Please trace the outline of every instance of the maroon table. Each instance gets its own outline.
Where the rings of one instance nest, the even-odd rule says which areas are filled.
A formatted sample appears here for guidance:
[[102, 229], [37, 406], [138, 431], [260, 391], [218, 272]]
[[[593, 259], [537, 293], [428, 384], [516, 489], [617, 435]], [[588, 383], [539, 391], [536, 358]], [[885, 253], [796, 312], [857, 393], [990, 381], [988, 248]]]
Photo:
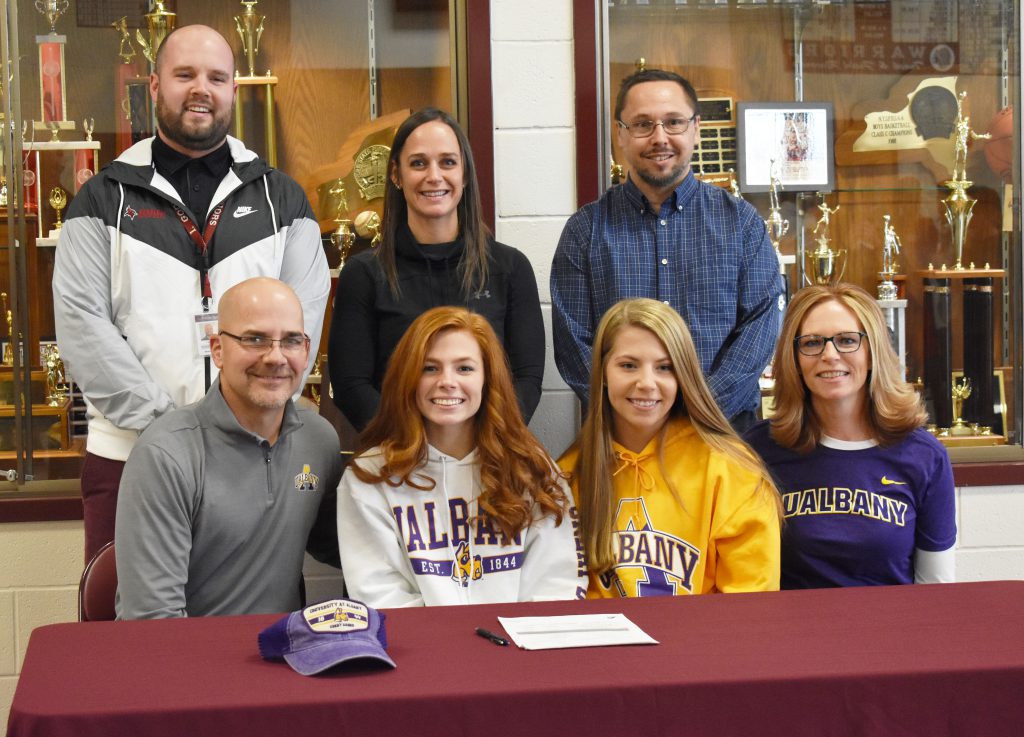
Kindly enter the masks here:
[[[387, 629], [396, 670], [362, 664], [311, 678], [258, 658], [256, 636], [275, 616], [51, 625], [33, 631], [9, 717], [9, 737], [147, 735], [189, 736], [442, 735], [711, 735], [764, 736], [964, 735], [994, 737], [1024, 734], [1024, 582], [979, 583], [627, 600], [477, 606], [388, 611]], [[476, 625], [501, 630], [494, 617], [622, 611], [662, 644], [658, 645], [527, 652], [498, 646], [473, 634]]]

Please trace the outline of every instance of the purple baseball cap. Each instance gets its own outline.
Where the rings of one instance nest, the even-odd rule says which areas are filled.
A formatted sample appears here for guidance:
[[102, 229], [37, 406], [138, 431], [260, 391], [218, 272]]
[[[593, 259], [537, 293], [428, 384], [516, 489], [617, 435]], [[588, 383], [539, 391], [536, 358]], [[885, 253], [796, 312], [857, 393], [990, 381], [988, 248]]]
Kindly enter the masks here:
[[341, 663], [354, 659], [369, 658], [385, 662], [393, 668], [397, 664], [386, 654], [387, 640], [384, 625], [385, 615], [360, 602], [347, 599], [334, 599], [310, 606], [287, 615], [262, 631], [258, 637], [260, 655], [265, 659], [283, 659], [297, 672], [303, 675], [314, 675]]

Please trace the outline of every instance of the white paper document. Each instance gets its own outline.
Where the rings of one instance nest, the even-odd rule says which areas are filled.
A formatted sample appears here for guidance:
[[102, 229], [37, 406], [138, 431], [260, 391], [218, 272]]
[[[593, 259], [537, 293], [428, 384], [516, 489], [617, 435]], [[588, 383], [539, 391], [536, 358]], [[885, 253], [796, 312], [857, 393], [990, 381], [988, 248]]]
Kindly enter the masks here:
[[640, 644], [660, 644], [622, 614], [597, 614], [539, 617], [497, 618], [515, 644], [522, 649], [531, 650]]

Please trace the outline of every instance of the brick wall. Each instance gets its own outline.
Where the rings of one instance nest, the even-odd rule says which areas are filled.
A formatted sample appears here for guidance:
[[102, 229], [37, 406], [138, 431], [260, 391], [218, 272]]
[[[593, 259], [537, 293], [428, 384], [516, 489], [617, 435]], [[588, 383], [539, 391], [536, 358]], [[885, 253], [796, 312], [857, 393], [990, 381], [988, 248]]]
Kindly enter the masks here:
[[38, 626], [77, 620], [77, 588], [83, 565], [84, 534], [81, 522], [0, 524], [0, 643], [0, 724], [6, 728], [7, 716], [30, 633]]
[[496, 238], [523, 251], [533, 264], [542, 301], [547, 334], [547, 353], [543, 397], [530, 427], [556, 457], [573, 441], [578, 423], [578, 402], [559, 376], [554, 363], [551, 341], [549, 279], [551, 258], [566, 218], [576, 210], [572, 3], [568, 0], [491, 0], [491, 13], [496, 209]]
[[[0, 524], [0, 651], [0, 728], [6, 730], [8, 714], [30, 635], [33, 629], [42, 625], [77, 621], [77, 591], [83, 567], [84, 536], [82, 522], [69, 522]], [[317, 601], [340, 596], [342, 584], [337, 570], [318, 563], [307, 556], [304, 571], [309, 601]]]

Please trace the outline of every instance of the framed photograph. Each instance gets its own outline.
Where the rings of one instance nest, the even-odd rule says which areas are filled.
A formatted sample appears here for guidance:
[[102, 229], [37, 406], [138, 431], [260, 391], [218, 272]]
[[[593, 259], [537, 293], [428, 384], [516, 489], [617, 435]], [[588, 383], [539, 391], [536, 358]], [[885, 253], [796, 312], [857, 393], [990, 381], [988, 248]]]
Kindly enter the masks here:
[[783, 191], [793, 192], [810, 191], [830, 192], [834, 187], [835, 179], [833, 143], [833, 105], [827, 102], [771, 102], [751, 103], [739, 102], [737, 106], [737, 125], [739, 180], [741, 192], [769, 192], [773, 174], [780, 181]]

